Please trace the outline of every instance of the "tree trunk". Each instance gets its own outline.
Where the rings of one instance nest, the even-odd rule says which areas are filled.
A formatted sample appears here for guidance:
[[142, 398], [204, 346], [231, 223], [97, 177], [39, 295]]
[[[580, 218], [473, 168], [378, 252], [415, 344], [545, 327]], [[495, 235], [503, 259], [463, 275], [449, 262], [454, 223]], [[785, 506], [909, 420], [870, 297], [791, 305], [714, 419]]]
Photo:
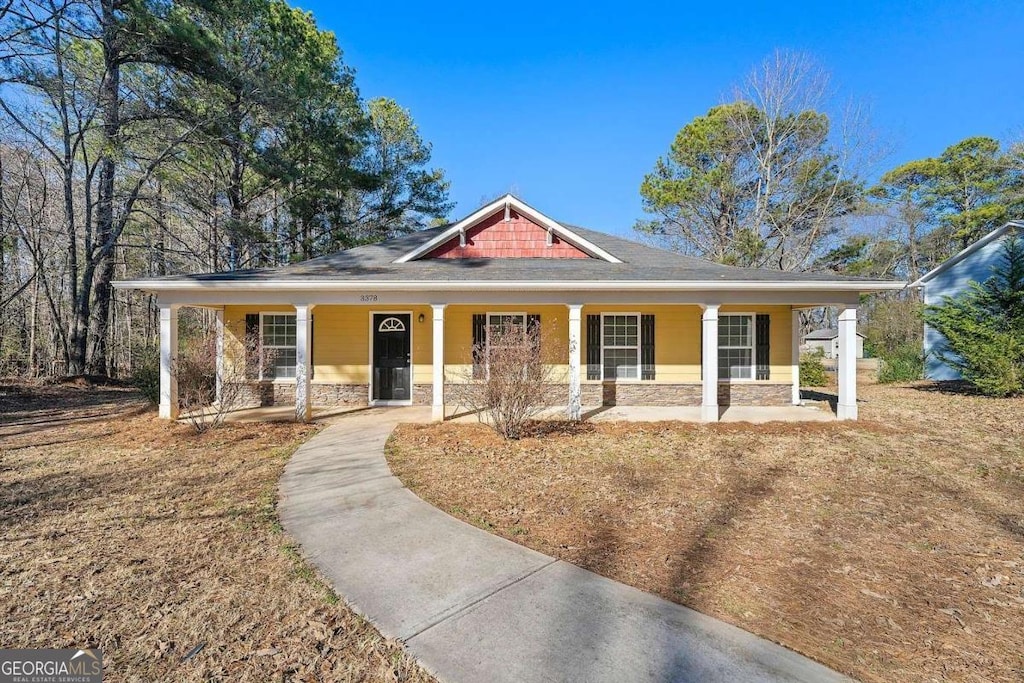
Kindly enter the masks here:
[[244, 173], [244, 153], [242, 147], [242, 123], [240, 110], [241, 102], [241, 96], [237, 94], [231, 106], [231, 115], [232, 127], [229, 145], [231, 160], [231, 166], [226, 194], [229, 205], [229, 257], [228, 270], [236, 270], [242, 267], [244, 211], [243, 183]]
[[93, 280], [93, 304], [89, 322], [88, 336], [90, 344], [87, 366], [90, 374], [107, 376], [107, 354], [110, 317], [111, 283], [114, 272], [114, 194], [117, 169], [116, 152], [119, 143], [120, 123], [119, 111], [120, 57], [117, 41], [117, 19], [114, 8], [114, 0], [101, 0], [103, 28], [104, 76], [100, 89], [100, 110], [103, 118], [102, 135], [102, 156], [99, 163], [99, 175], [96, 217], [96, 238], [94, 247], [96, 264]]
[[[86, 335], [88, 312], [87, 297], [85, 311], [81, 309], [78, 250], [76, 211], [74, 196], [76, 163], [67, 94], [64, 88], [59, 88], [59, 99], [63, 155], [61, 168], [63, 197], [64, 225], [68, 270], [66, 282], [68, 299], [72, 309], [69, 333], [63, 339], [61, 350], [67, 375], [81, 374], [85, 371]], [[54, 52], [58, 81], [64, 84], [63, 37], [61, 15], [57, 13], [54, 34], [55, 47]]]
[[40, 278], [36, 277], [33, 283], [33, 290], [31, 304], [28, 349], [28, 372], [30, 377], [33, 378], [37, 376], [36, 340], [37, 336], [37, 325], [39, 302], [39, 282]]
[[154, 252], [153, 275], [158, 276], [165, 276], [167, 272], [166, 247], [166, 209], [165, 205], [162, 180], [157, 182], [156, 212], [157, 216], [156, 235], [154, 242]]

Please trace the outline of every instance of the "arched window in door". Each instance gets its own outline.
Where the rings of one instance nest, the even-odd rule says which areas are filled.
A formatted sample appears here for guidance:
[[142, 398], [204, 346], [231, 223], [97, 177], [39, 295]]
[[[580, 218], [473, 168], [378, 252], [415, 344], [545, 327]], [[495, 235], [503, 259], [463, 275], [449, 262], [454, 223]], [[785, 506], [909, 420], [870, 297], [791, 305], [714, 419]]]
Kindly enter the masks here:
[[381, 321], [378, 327], [378, 332], [402, 332], [406, 330], [406, 327], [404, 323], [401, 319], [394, 317], [388, 317]]

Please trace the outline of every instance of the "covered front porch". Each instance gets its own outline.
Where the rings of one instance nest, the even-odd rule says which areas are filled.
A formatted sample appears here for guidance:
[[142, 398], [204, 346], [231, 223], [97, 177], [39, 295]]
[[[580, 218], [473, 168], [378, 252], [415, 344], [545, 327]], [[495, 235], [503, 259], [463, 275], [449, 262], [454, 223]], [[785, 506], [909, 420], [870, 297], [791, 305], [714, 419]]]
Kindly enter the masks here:
[[[209, 301], [160, 303], [161, 359], [160, 415], [173, 420], [179, 413], [176, 371], [178, 315], [183, 306], [195, 305], [214, 310], [217, 329], [217, 390], [228, 377], [244, 376], [251, 392], [248, 402], [230, 419], [294, 419], [306, 421], [365, 407], [423, 406], [432, 420], [467, 419], [467, 408], [458, 404], [456, 387], [486, 373], [486, 361], [473, 354], [493, 325], [539, 325], [565, 400], [545, 414], [569, 419], [735, 421], [857, 419], [855, 354], [842, 352], [838, 361], [838, 394], [834, 413], [820, 405], [808, 406], [799, 393], [799, 309], [829, 302], [785, 300], [776, 293], [718, 298], [716, 304], [680, 295], [625, 299], [625, 293], [609, 294], [592, 303], [559, 303], [551, 295], [521, 294], [511, 304], [508, 292], [502, 296], [450, 297], [447, 303], [425, 303], [418, 297], [380, 296], [373, 302], [333, 301], [321, 295], [316, 303], [287, 303], [246, 295], [248, 300], [217, 304]], [[838, 305], [840, 338], [856, 337], [856, 305], [847, 294]], [[840, 344], [841, 349], [855, 350], [855, 343]], [[259, 361], [251, 360], [251, 349], [256, 347]]]

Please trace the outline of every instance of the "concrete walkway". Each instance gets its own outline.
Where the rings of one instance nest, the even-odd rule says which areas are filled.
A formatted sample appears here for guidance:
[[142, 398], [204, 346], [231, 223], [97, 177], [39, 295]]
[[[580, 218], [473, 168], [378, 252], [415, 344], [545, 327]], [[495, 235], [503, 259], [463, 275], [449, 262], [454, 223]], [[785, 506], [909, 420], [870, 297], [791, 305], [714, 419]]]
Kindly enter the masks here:
[[390, 472], [382, 452], [386, 439], [397, 423], [427, 421], [430, 409], [366, 410], [345, 415], [295, 453], [281, 478], [279, 511], [284, 527], [340, 595], [387, 636], [403, 640], [413, 655], [441, 680], [455, 683], [561, 681], [615, 682], [642, 681], [844, 681], [848, 679], [800, 655], [717, 620], [515, 544], [454, 519], [415, 496]]

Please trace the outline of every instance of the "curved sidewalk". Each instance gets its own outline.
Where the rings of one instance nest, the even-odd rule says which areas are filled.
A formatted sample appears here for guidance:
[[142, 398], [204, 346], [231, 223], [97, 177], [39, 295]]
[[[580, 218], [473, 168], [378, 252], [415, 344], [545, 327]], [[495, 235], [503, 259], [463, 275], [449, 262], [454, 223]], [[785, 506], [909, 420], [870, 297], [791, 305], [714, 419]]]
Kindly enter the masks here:
[[336, 591], [385, 635], [404, 641], [413, 655], [443, 682], [609, 681], [849, 681], [845, 677], [794, 652], [715, 619], [523, 547], [452, 518], [415, 496], [391, 473], [383, 454], [385, 441], [398, 422], [417, 422], [429, 419], [429, 408], [358, 411], [344, 416], [295, 452], [280, 481], [280, 516], [286, 532], [296, 540]]

